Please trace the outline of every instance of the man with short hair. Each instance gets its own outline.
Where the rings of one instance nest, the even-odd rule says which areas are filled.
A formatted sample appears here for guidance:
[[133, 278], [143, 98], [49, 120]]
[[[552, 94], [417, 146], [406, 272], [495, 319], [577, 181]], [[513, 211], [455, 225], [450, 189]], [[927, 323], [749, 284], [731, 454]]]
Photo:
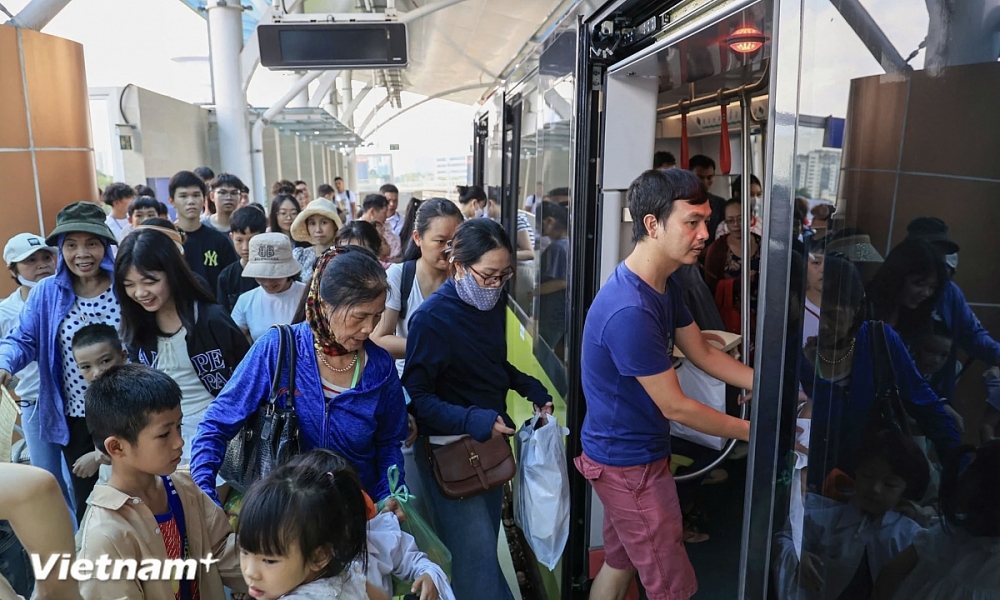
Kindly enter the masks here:
[[691, 172], [675, 169], [666, 171], [648, 170], [633, 181], [626, 196], [633, 223], [634, 250], [616, 269], [598, 293], [588, 313], [583, 334], [581, 376], [588, 409], [581, 432], [583, 454], [574, 460], [578, 469], [592, 485], [604, 507], [605, 562], [591, 587], [591, 598], [622, 600], [637, 572], [649, 598], [690, 598], [697, 590], [697, 580], [684, 548], [682, 514], [670, 468], [672, 420], [709, 435], [748, 441], [750, 422], [723, 414], [685, 395], [672, 364], [674, 341], [690, 363], [712, 376], [747, 391], [753, 387], [753, 371], [707, 342], [683, 302], [681, 286], [672, 275], [682, 266], [696, 264], [709, 236], [706, 223], [712, 212], [703, 186]]
[[116, 182], [109, 185], [104, 191], [102, 197], [104, 204], [108, 205], [111, 209], [106, 221], [107, 226], [115, 236], [119, 243], [132, 231], [128, 217], [128, 208], [135, 196], [135, 190], [126, 183]]
[[401, 243], [399, 237], [386, 226], [386, 221], [389, 209], [389, 200], [381, 194], [370, 194], [365, 197], [362, 206], [363, 211], [359, 220], [368, 222], [376, 227], [389, 250], [388, 262], [397, 262], [401, 256]]
[[301, 209], [305, 209], [311, 200], [311, 196], [309, 190], [308, 185], [305, 181], [297, 180], [294, 182], [296, 193], [295, 191], [295, 196], [299, 203]]
[[207, 184], [215, 177], [214, 171], [210, 168], [206, 166], [202, 166], [194, 169], [193, 172]]
[[339, 176], [334, 179], [334, 184], [336, 191], [336, 202], [339, 208], [347, 214], [347, 222], [353, 221], [356, 215], [357, 205], [357, 199], [355, 194], [345, 188], [344, 180]]
[[160, 209], [161, 203], [154, 198], [149, 196], [142, 196], [132, 201], [129, 206], [128, 211], [129, 220], [132, 228], [138, 227], [146, 220], [150, 218], [156, 218], [160, 216]]
[[725, 219], [725, 199], [710, 192], [716, 172], [716, 164], [714, 160], [704, 155], [694, 155], [689, 160], [689, 168], [701, 181], [706, 189], [711, 210], [711, 215], [707, 223], [709, 234], [709, 238], [706, 245], [710, 245], [715, 240], [718, 227]]
[[202, 276], [207, 282], [211, 291], [216, 289], [219, 276], [223, 269], [239, 259], [232, 243], [228, 237], [214, 228], [203, 226], [201, 219], [208, 191], [205, 182], [192, 171], [182, 171], [175, 174], [169, 182], [169, 201], [177, 213], [176, 227], [186, 234], [184, 257], [193, 272]]
[[672, 153], [665, 151], [659, 151], [654, 153], [653, 164], [653, 168], [657, 170], [666, 170], [676, 168], [676, 159]]
[[541, 181], [537, 181], [534, 193], [525, 199], [524, 208], [525, 211], [533, 213], [535, 212], [535, 207], [539, 205], [544, 200], [545, 200], [543, 184]]
[[208, 183], [210, 201], [215, 203], [215, 213], [202, 219], [202, 223], [211, 227], [225, 234], [230, 232], [231, 216], [237, 208], [240, 200], [241, 191], [244, 186], [243, 182], [236, 176], [228, 173], [221, 173]]
[[388, 211], [385, 223], [388, 229], [398, 237], [403, 225], [404, 218], [398, 211], [399, 192], [397, 187], [390, 183], [381, 186], [378, 193], [382, 195], [388, 200]]

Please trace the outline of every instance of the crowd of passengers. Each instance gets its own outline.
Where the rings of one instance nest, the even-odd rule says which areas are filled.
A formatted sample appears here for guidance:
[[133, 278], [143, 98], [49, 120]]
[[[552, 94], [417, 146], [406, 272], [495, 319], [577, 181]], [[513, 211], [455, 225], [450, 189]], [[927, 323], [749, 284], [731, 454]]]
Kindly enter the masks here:
[[[71, 589], [54, 578], [37, 582], [36, 593], [62, 598], [309, 598], [389, 598], [407, 581], [415, 598], [512, 598], [497, 557], [502, 487], [458, 501], [440, 493], [427, 452], [467, 435], [480, 442], [515, 433], [506, 398], [512, 389], [538, 411], [552, 414], [552, 398], [542, 384], [507, 362], [503, 295], [515, 249], [503, 226], [490, 217], [482, 189], [464, 189], [460, 204], [441, 198], [412, 201], [405, 217], [397, 211], [398, 189], [390, 184], [359, 202], [340, 180], [319, 187], [314, 200], [304, 182], [276, 182], [269, 211], [248, 200], [248, 189], [234, 174], [181, 171], [170, 179], [167, 199], [175, 218], [149, 187], [112, 183], [102, 193], [108, 212], [92, 202], [76, 202], [59, 211], [56, 226], [45, 238], [25, 232], [8, 241], [3, 256], [19, 288], [0, 305], [0, 382], [17, 392], [31, 465], [0, 466], [0, 477], [23, 481], [40, 507], [55, 493], [66, 510], [44, 515], [46, 534], [36, 533], [38, 514], [17, 531], [29, 553], [46, 547], [87, 559], [201, 558], [211, 551], [220, 561], [190, 581], [88, 580]], [[295, 352], [295, 409], [304, 454], [261, 478], [241, 496], [219, 475], [226, 449], [269, 394], [280, 351], [281, 324], [290, 325]], [[405, 500], [420, 511], [452, 556], [448, 575], [400, 528]], [[3, 573], [26, 596], [32, 582], [14, 566]], [[4, 499], [0, 515], [18, 528], [17, 498]], [[66, 548], [64, 529], [76, 532], [74, 544]]]
[[[7, 242], [3, 257], [19, 287], [0, 307], [0, 383], [16, 387], [31, 464], [0, 466], [1, 510], [30, 552], [130, 559], [203, 557], [210, 552], [220, 561], [190, 580], [38, 581], [37, 593], [62, 598], [379, 598], [392, 597], [403, 580], [419, 598], [511, 599], [497, 556], [502, 488], [455, 501], [436, 482], [428, 452], [466, 435], [480, 442], [515, 433], [506, 398], [511, 389], [541, 412], [552, 412], [552, 398], [540, 382], [507, 362], [503, 293], [518, 264], [545, 243], [542, 264], [568, 260], [568, 248], [544, 254], [567, 237], [569, 191], [536, 196], [519, 216], [516, 242], [498, 221], [500, 208], [481, 187], [462, 188], [459, 204], [441, 198], [415, 202], [400, 216], [397, 189], [389, 184], [360, 202], [340, 179], [311, 196], [304, 182], [276, 182], [269, 212], [248, 200], [248, 188], [235, 175], [182, 172], [170, 179], [168, 198], [175, 220], [151, 190], [113, 183], [102, 193], [110, 212], [83, 201], [65, 207], [47, 238], [22, 233]], [[1000, 353], [952, 280], [959, 250], [941, 219], [920, 217], [909, 224], [907, 237], [882, 259], [863, 232], [836, 227], [831, 206], [812, 210], [797, 200], [791, 291], [792, 334], [790, 364], [798, 364], [796, 436], [784, 478], [790, 517], [776, 536], [773, 579], [780, 598], [991, 598], [997, 589], [1000, 504], [996, 503], [1000, 447], [993, 437], [1000, 410], [1000, 369], [987, 370], [981, 448], [960, 446], [962, 417], [952, 408], [959, 350], [997, 367]], [[672, 372], [674, 341], [692, 363], [736, 389], [752, 389], [753, 372], [710, 344], [700, 330], [733, 328], [743, 250], [741, 203], [709, 195], [715, 164], [693, 156], [690, 172], [662, 167], [640, 175], [627, 192], [635, 249], [602, 288], [587, 315], [580, 370], [588, 407], [575, 464], [605, 505], [605, 562], [593, 583], [592, 598], [621, 598], [637, 574], [649, 598], [690, 598], [698, 586], [684, 547], [697, 532], [683, 525], [684, 492], [672, 479], [670, 420], [725, 438], [749, 440], [749, 425], [686, 398]], [[295, 405], [304, 453], [255, 482], [228, 516], [235, 493], [220, 474], [226, 449], [269, 394], [282, 346], [278, 324], [289, 324], [296, 354]], [[453, 557], [448, 575], [401, 528], [402, 500], [413, 500]], [[757, 284], [760, 214], [751, 216], [751, 296]], [[545, 275], [536, 296], [565, 290], [565, 263], [559, 277]], [[539, 325], [539, 335], [555, 348], [566, 333]], [[757, 207], [761, 183], [751, 176], [751, 207]]]

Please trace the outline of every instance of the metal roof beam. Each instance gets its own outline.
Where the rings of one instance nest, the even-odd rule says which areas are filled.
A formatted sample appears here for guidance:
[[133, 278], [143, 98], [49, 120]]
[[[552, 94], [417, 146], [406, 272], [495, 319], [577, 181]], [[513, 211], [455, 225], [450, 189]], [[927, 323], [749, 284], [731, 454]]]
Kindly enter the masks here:
[[5, 24], [26, 29], [39, 31], [43, 28], [64, 8], [69, 4], [71, 0], [32, 0], [15, 16]]
[[[492, 86], [493, 82], [477, 83], [454, 88], [429, 96], [424, 99], [401, 110], [375, 126], [376, 130], [384, 126], [396, 118], [410, 110], [432, 100], [442, 98], [454, 94], [475, 89], [479, 89]], [[367, 132], [361, 135], [362, 138], [367, 138], [371, 132]]]

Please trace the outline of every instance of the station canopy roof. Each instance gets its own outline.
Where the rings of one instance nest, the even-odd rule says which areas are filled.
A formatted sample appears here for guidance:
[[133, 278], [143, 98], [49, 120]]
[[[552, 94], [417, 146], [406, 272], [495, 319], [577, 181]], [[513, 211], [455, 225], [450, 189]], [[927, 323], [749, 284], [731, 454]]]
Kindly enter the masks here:
[[[429, 14], [409, 24], [409, 66], [403, 70], [383, 70], [377, 79], [395, 98], [403, 90], [427, 96], [442, 96], [450, 100], [470, 104], [477, 102], [491, 88], [510, 74], [518, 63], [580, 0], [465, 0]], [[304, 0], [301, 11], [309, 13], [385, 12], [387, 0]], [[248, 41], [262, 16], [269, 14], [270, 0], [246, 0], [243, 17], [244, 37]], [[395, 7], [399, 15], [441, 0], [395, 0]], [[200, 14], [205, 15], [205, 0], [180, 0]], [[355, 71], [355, 78], [367, 82], [373, 80], [370, 71]], [[298, 6], [297, 0], [283, 0], [286, 7]]]

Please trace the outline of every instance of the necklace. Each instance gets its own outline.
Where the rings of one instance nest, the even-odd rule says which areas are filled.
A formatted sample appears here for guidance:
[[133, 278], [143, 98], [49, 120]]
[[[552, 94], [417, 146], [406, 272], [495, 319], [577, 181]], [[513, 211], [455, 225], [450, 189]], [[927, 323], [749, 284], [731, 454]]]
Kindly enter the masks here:
[[848, 350], [840, 359], [834, 360], [824, 357], [817, 346], [816, 351], [817, 356], [824, 362], [831, 364], [838, 364], [842, 362], [852, 355], [855, 345], [856, 340], [852, 339], [851, 344]]
[[359, 352], [355, 350], [354, 357], [350, 363], [344, 368], [339, 369], [334, 367], [327, 361], [323, 352], [319, 352], [320, 359], [324, 365], [333, 371], [340, 373], [346, 372], [353, 368], [359, 359]]

